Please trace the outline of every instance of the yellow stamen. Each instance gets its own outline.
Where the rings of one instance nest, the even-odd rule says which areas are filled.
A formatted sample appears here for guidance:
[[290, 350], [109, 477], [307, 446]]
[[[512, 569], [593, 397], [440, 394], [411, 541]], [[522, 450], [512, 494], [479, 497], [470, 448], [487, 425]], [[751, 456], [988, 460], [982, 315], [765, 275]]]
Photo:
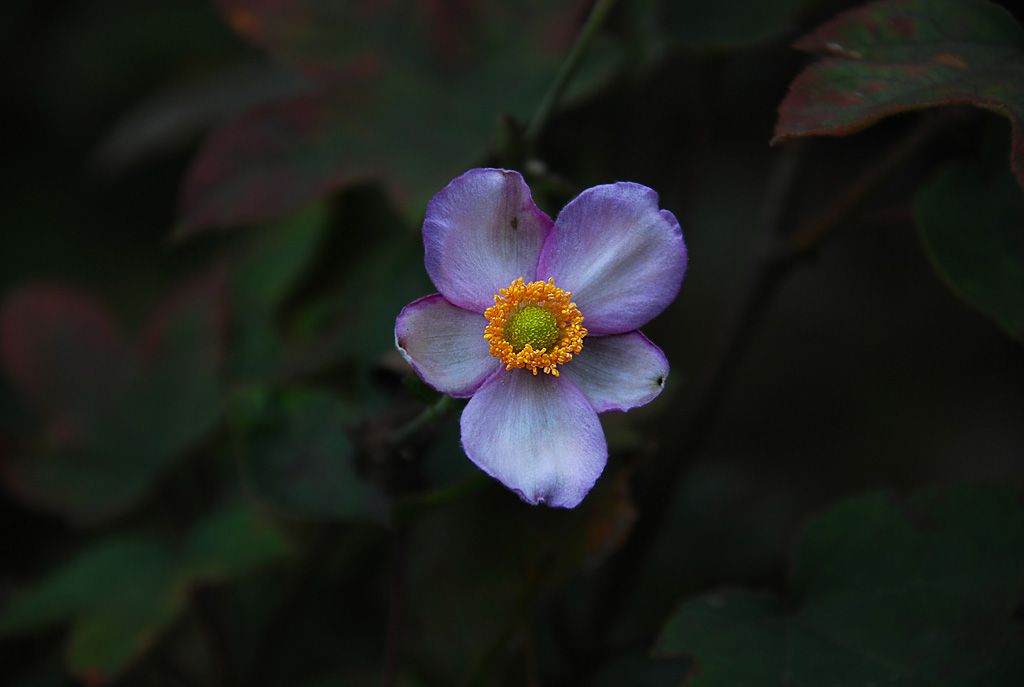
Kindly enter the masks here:
[[521, 277], [495, 295], [495, 305], [485, 310], [485, 315], [490, 321], [483, 336], [489, 341], [491, 354], [506, 364], [506, 369], [527, 368], [536, 376], [538, 369], [558, 377], [557, 365], [565, 364], [583, 349], [582, 339], [588, 331], [580, 326], [583, 318], [575, 303], [569, 302], [572, 294], [555, 287], [553, 279], [525, 284]]

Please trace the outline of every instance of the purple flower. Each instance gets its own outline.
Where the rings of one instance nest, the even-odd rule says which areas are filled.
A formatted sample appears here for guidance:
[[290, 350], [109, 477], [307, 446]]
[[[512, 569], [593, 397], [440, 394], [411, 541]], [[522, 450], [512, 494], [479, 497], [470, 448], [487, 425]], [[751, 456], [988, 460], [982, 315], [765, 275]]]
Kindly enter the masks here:
[[590, 188], [566, 205], [555, 222], [537, 208], [520, 173], [497, 169], [474, 169], [455, 179], [429, 202], [423, 229], [427, 272], [440, 293], [421, 298], [403, 309], [396, 321], [396, 346], [426, 383], [451, 397], [471, 397], [461, 417], [462, 444], [470, 460], [531, 503], [570, 508], [579, 504], [601, 475], [607, 459], [607, 445], [597, 414], [610, 410], [626, 410], [646, 404], [660, 393], [670, 368], [664, 354], [637, 329], [663, 311], [676, 297], [687, 267], [687, 253], [679, 223], [669, 211], [659, 209], [657, 194], [645, 186], [622, 182]]

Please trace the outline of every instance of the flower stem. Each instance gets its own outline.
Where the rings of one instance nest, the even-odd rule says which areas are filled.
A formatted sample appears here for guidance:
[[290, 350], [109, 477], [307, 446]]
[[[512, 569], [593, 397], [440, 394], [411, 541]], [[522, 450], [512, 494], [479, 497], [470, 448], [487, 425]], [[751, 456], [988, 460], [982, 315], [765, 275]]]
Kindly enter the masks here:
[[789, 248], [795, 257], [803, 257], [811, 253], [841, 224], [845, 221], [869, 193], [927, 144], [937, 132], [949, 122], [948, 116], [940, 114], [927, 118], [923, 125], [917, 127], [881, 161], [869, 168], [845, 187], [837, 197], [809, 221], [797, 230], [789, 243]]
[[276, 601], [262, 632], [245, 687], [263, 687], [271, 681], [276, 672], [281, 652], [287, 645], [289, 638], [295, 636], [295, 626], [303, 605], [310, 602], [303, 595], [315, 588], [317, 572], [325, 567], [332, 547], [336, 542], [337, 530], [335, 526], [321, 525], [314, 530], [311, 538], [302, 548], [301, 560], [276, 593]]
[[615, 0], [597, 0], [594, 5], [581, 31], [559, 71], [551, 87], [547, 92], [529, 123], [523, 137], [531, 148], [537, 140], [545, 128], [566, 87], [601, 26], [614, 5]]
[[198, 619], [200, 627], [205, 637], [213, 670], [213, 684], [219, 686], [230, 685], [234, 683], [229, 639], [217, 606], [216, 590], [212, 587], [203, 585], [193, 590], [191, 597], [192, 605]]
[[455, 407], [456, 401], [452, 396], [443, 395], [432, 405], [427, 407], [416, 417], [395, 431], [391, 438], [391, 444], [400, 445], [434, 420]]
[[393, 533], [392, 571], [385, 651], [382, 681], [382, 687], [394, 687], [398, 680], [402, 638], [404, 631], [404, 623], [406, 602], [405, 586], [407, 551], [407, 534], [404, 525], [400, 525]]

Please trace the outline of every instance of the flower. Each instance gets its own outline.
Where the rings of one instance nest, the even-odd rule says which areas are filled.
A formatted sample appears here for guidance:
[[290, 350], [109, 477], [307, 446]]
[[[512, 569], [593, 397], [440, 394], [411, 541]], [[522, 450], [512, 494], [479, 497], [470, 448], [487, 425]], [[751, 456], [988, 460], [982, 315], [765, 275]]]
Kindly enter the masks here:
[[521, 174], [506, 169], [474, 169], [455, 179], [429, 202], [423, 227], [426, 270], [439, 292], [409, 303], [397, 318], [395, 336], [398, 350], [428, 385], [454, 397], [471, 397], [461, 416], [462, 445], [469, 459], [530, 503], [570, 508], [579, 504], [601, 475], [607, 460], [607, 445], [597, 413], [641, 407], [660, 394], [670, 368], [664, 354], [637, 329], [663, 311], [676, 297], [687, 267], [687, 253], [680, 226], [671, 212], [659, 209], [657, 193], [639, 184], [622, 182], [589, 188], [565, 206], [554, 223], [536, 207]]

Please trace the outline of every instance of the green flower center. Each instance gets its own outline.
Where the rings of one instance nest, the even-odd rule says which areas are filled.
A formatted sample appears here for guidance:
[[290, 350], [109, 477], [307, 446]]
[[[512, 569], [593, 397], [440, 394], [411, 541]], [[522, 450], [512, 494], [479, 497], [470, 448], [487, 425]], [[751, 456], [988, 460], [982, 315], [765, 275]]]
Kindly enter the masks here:
[[559, 341], [559, 327], [555, 315], [546, 308], [535, 305], [527, 305], [509, 315], [504, 328], [505, 340], [511, 345], [514, 352], [521, 352], [527, 344], [531, 345], [534, 351], [545, 349], [550, 352]]

